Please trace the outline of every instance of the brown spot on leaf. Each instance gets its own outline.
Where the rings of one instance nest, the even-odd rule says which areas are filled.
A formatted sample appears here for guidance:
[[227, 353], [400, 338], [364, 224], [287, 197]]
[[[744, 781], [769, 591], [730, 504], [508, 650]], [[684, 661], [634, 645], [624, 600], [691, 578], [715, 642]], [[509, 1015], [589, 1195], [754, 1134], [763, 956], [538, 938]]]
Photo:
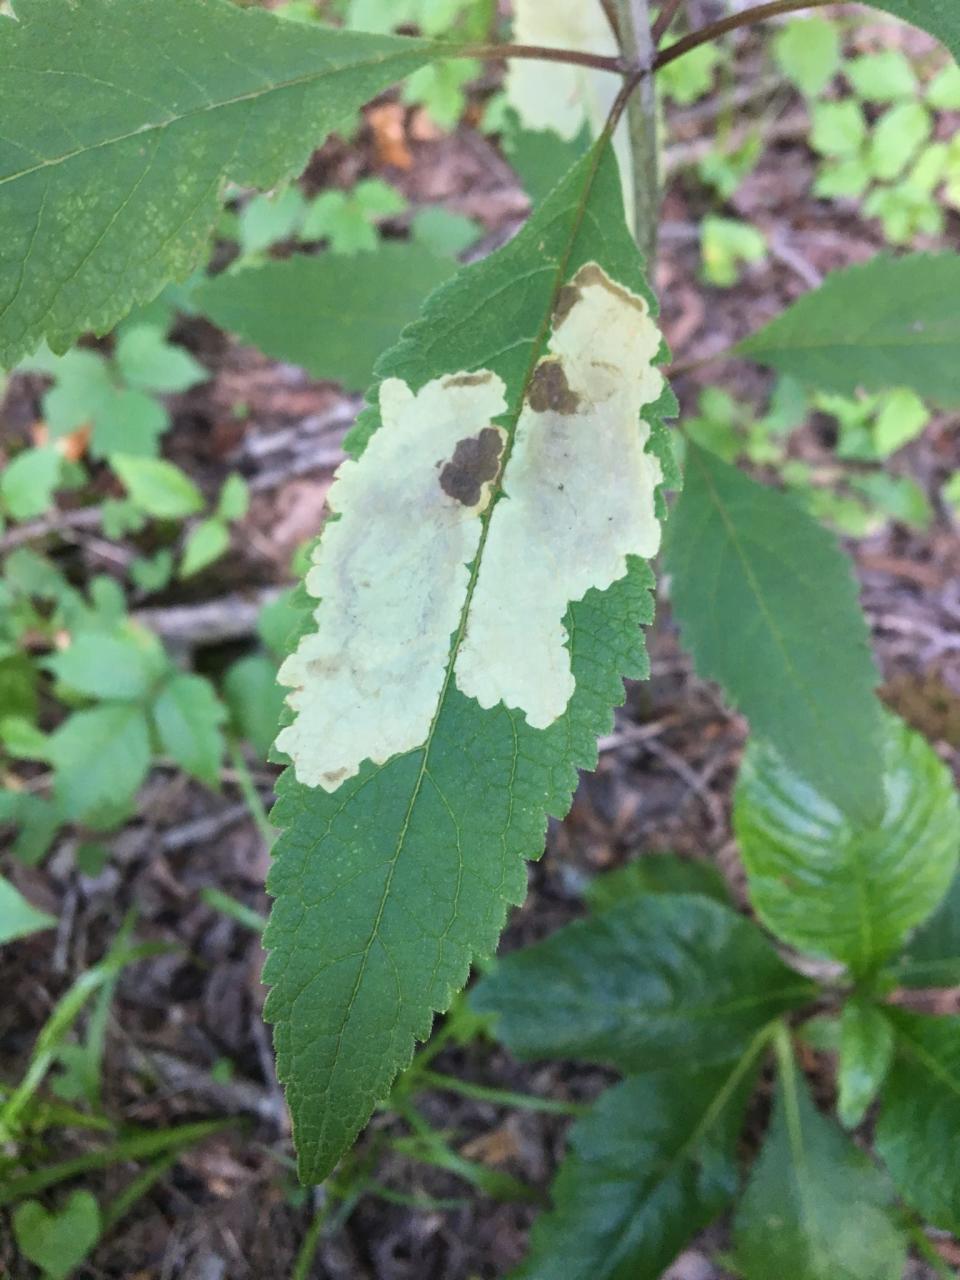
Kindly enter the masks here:
[[559, 327], [572, 309], [582, 296], [580, 288], [576, 285], [570, 284], [563, 286], [559, 291], [553, 313], [553, 321], [555, 329]]
[[564, 415], [571, 415], [577, 411], [580, 401], [579, 397], [569, 386], [563, 366], [556, 360], [548, 359], [540, 362], [532, 375], [527, 398], [530, 406], [536, 413], [551, 410]]
[[495, 479], [498, 475], [504, 442], [504, 434], [501, 429], [491, 426], [481, 430], [478, 435], [458, 441], [452, 457], [442, 468], [439, 479], [441, 489], [449, 496], [468, 507], [475, 507], [480, 502], [484, 484]]
[[492, 376], [490, 371], [485, 370], [478, 372], [453, 375], [444, 379], [442, 384], [445, 388], [483, 385], [489, 382]]
[[645, 316], [649, 310], [646, 300], [634, 294], [618, 283], [610, 278], [598, 264], [591, 262], [582, 267], [576, 274], [574, 278], [574, 285], [581, 287], [593, 285], [602, 287], [627, 305], [637, 310]]

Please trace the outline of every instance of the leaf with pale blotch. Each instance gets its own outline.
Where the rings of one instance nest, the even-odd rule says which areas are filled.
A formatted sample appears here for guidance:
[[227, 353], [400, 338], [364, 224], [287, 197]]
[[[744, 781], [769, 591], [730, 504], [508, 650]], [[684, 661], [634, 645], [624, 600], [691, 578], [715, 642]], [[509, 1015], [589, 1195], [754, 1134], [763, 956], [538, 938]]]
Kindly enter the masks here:
[[207, 249], [224, 181], [268, 188], [302, 169], [315, 146], [370, 98], [438, 55], [438, 46], [430, 42], [293, 24], [255, 8], [247, 12], [222, 0], [104, 0], [16, 0], [16, 21], [0, 16], [0, 72], [3, 84], [3, 137], [0, 144], [0, 364], [9, 364], [33, 350], [43, 336], [59, 352], [86, 328], [104, 333], [138, 302], [151, 300], [168, 280], [187, 276]]
[[[268, 1005], [304, 1176], [315, 1181], [329, 1172], [458, 987], [465, 982], [472, 959], [493, 950], [509, 904], [525, 894], [524, 858], [541, 852], [547, 816], [566, 811], [579, 768], [596, 762], [596, 741], [623, 695], [621, 679], [647, 670], [639, 625], [650, 617], [648, 557], [657, 545], [659, 462], [645, 450], [663, 444], [658, 415], [674, 406], [652, 364], [664, 358], [636, 248], [625, 226], [615, 163], [607, 150], [578, 164], [513, 242], [443, 285], [378, 367], [379, 393], [348, 443], [353, 453], [330, 493], [338, 517], [325, 531], [306, 582], [312, 609], [296, 652], [283, 666], [294, 713], [279, 742], [297, 761], [282, 781], [274, 820], [283, 831], [268, 886], [276, 899], [268, 932]], [[554, 545], [568, 546], [572, 530], [578, 533], [576, 574], [564, 572], [546, 601], [517, 593], [515, 574], [539, 594], [556, 571]], [[538, 489], [524, 471], [544, 441], [548, 421], [564, 444], [548, 462], [553, 489]], [[509, 634], [514, 657], [535, 643], [545, 660], [542, 670], [520, 666], [512, 684], [504, 644]], [[500, 522], [519, 519], [524, 541], [487, 560]], [[591, 315], [608, 328], [583, 336], [572, 356], [565, 344]], [[479, 644], [461, 667], [470, 633], [498, 636], [487, 655]], [[619, 450], [614, 466], [600, 438], [608, 432]], [[464, 689], [482, 683], [486, 707]]]

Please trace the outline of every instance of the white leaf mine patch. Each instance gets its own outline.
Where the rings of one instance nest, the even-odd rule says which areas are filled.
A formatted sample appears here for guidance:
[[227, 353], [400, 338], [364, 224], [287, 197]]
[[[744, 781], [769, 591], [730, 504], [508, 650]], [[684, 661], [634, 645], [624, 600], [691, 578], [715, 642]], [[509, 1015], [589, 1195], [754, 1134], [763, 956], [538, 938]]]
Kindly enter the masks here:
[[662, 477], [659, 462], [644, 451], [650, 427], [640, 419], [641, 408], [659, 398], [664, 377], [653, 364], [661, 338], [644, 299], [611, 280], [597, 264], [585, 265], [559, 295], [548, 354], [533, 374], [503, 478], [504, 495], [494, 507], [455, 669], [457, 687], [487, 709], [500, 702], [523, 711], [530, 726], [544, 729], [564, 713], [574, 688], [564, 617], [570, 603], [581, 599], [592, 588], [604, 589], [626, 574], [628, 555], [651, 558], [660, 544], [660, 526], [655, 515], [654, 492]]
[[506, 433], [491, 420], [506, 411], [503, 383], [495, 374], [487, 371], [436, 378], [414, 394], [400, 379], [387, 379], [379, 390], [383, 426], [374, 433], [360, 458], [342, 463], [328, 496], [335, 518], [328, 523], [306, 579], [307, 592], [319, 601], [314, 617], [318, 626], [281, 665], [278, 681], [291, 689], [286, 701], [297, 715], [278, 735], [277, 746], [290, 756], [299, 782], [332, 791], [357, 772], [364, 759], [379, 763], [425, 742], [445, 681], [452, 635], [459, 626], [469, 582], [469, 564], [477, 554], [482, 528], [480, 515], [488, 503], [498, 473]]

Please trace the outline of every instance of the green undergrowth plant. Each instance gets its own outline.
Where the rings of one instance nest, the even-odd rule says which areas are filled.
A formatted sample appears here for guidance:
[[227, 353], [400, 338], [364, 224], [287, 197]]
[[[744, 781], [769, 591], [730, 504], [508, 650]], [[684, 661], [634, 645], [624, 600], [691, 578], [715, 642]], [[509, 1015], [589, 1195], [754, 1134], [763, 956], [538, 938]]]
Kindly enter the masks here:
[[[801, 503], [723, 460], [699, 426], [680, 442], [647, 258], [656, 248], [657, 106], [650, 82], [672, 66], [674, 100], [697, 93], [717, 61], [703, 52], [732, 29], [797, 7], [781, 0], [672, 36], [673, 0], [653, 19], [645, 2], [514, 4], [512, 32], [489, 4], [298, 6], [286, 17], [217, 0], [20, 0], [0, 26], [7, 140], [0, 144], [0, 361], [90, 358], [118, 396], [128, 390], [132, 337], [184, 371], [166, 327], [120, 329], [109, 351], [70, 348], [83, 333], [105, 336], [173, 281], [192, 280], [185, 304], [268, 352], [368, 393], [327, 500], [332, 517], [306, 557], [303, 586], [280, 606], [285, 631], [230, 670], [224, 689], [238, 731], [263, 748], [278, 696], [264, 693], [276, 650], [284, 705], [274, 759], [284, 765], [273, 824], [267, 1006], [304, 1182], [316, 1184], [363, 1159], [350, 1148], [373, 1111], [389, 1101], [408, 1126], [406, 1153], [481, 1181], [424, 1127], [404, 1090], [432, 1079], [415, 1047], [495, 948], [509, 908], [525, 897], [526, 859], [540, 855], [548, 819], [566, 813], [580, 769], [592, 767], [627, 678], [648, 674], [641, 627], [652, 619], [653, 570], [671, 491], [680, 488], [664, 552], [673, 609], [700, 676], [716, 680], [750, 723], [754, 744], [737, 803], [740, 839], [759, 919], [790, 946], [843, 964], [839, 985], [796, 974], [753, 923], [722, 904], [683, 895], [627, 898], [546, 948], [618, 929], [616, 945], [646, 936], [638, 962], [616, 962], [624, 984], [597, 1055], [636, 1073], [632, 1117], [657, 1117], [644, 1139], [655, 1165], [685, 1098], [704, 1103], [703, 1166], [682, 1145], [682, 1189], [695, 1225], [727, 1202], [742, 1098], [767, 1047], [776, 1046], [782, 1095], [736, 1247], [746, 1274], [758, 1277], [771, 1219], [790, 1224], [779, 1245], [811, 1278], [892, 1276], [903, 1255], [902, 1222], [888, 1217], [886, 1183], [807, 1102], [789, 1042], [794, 1015], [829, 994], [849, 1041], [841, 1118], [857, 1122], [884, 1074], [865, 1046], [872, 1032], [895, 1047], [883, 1105], [887, 1117], [913, 1015], [887, 1006], [889, 964], [945, 893], [956, 862], [955, 799], [931, 750], [885, 719], [851, 568], [835, 538]], [[226, 712], [209, 681], [181, 669], [130, 620], [112, 578], [80, 593], [51, 562], [24, 546], [5, 558], [3, 632], [20, 670], [39, 629], [54, 694], [70, 714], [50, 732], [28, 708], [2, 720], [5, 757], [46, 765], [51, 798], [56, 818], [96, 826], [126, 814], [155, 749], [211, 785], [219, 772]], [[727, 353], [793, 380], [796, 400], [870, 405], [844, 436], [880, 474], [887, 450], [922, 428], [921, 414], [960, 406], [958, 256], [947, 250], [886, 256], [834, 274]], [[353, 130], [362, 107], [400, 83], [448, 127], [461, 118], [464, 86], [504, 61], [507, 77], [475, 116], [514, 164], [530, 193], [531, 215], [511, 241], [461, 267], [468, 229], [441, 222], [417, 236], [417, 215], [368, 177], [312, 200], [294, 181], [332, 130]], [[126, 451], [112, 440], [104, 455], [131, 508], [159, 522], [205, 516], [189, 533], [181, 574], [208, 564], [247, 502], [243, 485], [227, 482], [210, 514], [193, 482], [151, 447]], [[704, 981], [726, 982], [731, 1002], [703, 1036], [694, 979], [675, 1019], [654, 1023], [696, 1078], [687, 1093], [651, 1072], [654, 1031], [633, 1014], [672, 955], [694, 975], [700, 925], [717, 939]], [[926, 1188], [906, 1102], [877, 1145], [902, 1198], [935, 1224], [953, 1221], [956, 1190]], [[881, 0], [879, 10], [919, 25], [959, 53], [960, 16], [950, 0]], [[935, 1097], [947, 1121], [956, 1102], [953, 1019], [922, 1022], [923, 1054], [944, 1054]], [[714, 228], [715, 268], [723, 278], [760, 252], [756, 228]], [[796, 420], [788, 383], [761, 434], [728, 423], [756, 462]], [[807, 1129], [832, 1192], [788, 1156]], [[618, 1183], [650, 1167], [626, 1140], [612, 1165]], [[621, 1136], [625, 1121], [608, 1101], [581, 1124]], [[853, 1196], [856, 1231], [835, 1232], [837, 1204]], [[221, 272], [224, 233], [248, 250]], [[576, 1227], [569, 1227], [563, 1272], [576, 1275]], [[687, 87], [678, 70], [689, 56], [701, 62]], [[548, 1016], [546, 987], [524, 993]], [[588, 951], [566, 963], [570, 975], [586, 971]], [[666, 1264], [667, 1235], [647, 1257]]]
[[[960, 1101], [954, 1084], [960, 1052], [960, 1021], [912, 1010], [909, 995], [914, 988], [952, 985], [960, 974], [959, 881], [960, 807], [952, 778], [925, 740], [891, 717], [885, 722], [883, 818], [872, 828], [853, 823], [770, 750], [754, 742], [748, 751], [734, 797], [734, 825], [757, 923], [735, 910], [721, 878], [709, 863], [645, 857], [594, 881], [588, 891], [590, 914], [537, 944], [504, 956], [471, 993], [472, 1008], [493, 1017], [495, 1033], [521, 1059], [572, 1058], [611, 1067], [623, 1076], [576, 1121], [552, 1192], [553, 1206], [534, 1226], [531, 1250], [517, 1277], [655, 1280], [694, 1235], [732, 1208], [732, 1246], [723, 1264], [744, 1280], [766, 1280], [773, 1275], [900, 1280], [911, 1243], [936, 1256], [918, 1221], [955, 1234], [960, 1226], [960, 1197], [950, 1152]], [[823, 1069], [814, 1090], [803, 1074], [812, 1046], [831, 1066], [828, 1089], [839, 1123], [822, 1114]], [[756, 1089], [773, 1104], [761, 1139]], [[746, 1117], [753, 1168], [744, 1177], [741, 1156]]]

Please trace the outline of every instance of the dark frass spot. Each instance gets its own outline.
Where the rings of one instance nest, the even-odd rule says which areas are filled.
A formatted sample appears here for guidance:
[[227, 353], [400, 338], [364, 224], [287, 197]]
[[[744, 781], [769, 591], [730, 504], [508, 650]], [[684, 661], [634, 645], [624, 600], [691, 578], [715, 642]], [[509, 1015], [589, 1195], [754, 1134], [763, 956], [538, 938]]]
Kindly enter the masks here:
[[531, 379], [528, 395], [528, 402], [531, 408], [538, 413], [551, 410], [564, 415], [574, 414], [578, 409], [580, 401], [578, 395], [570, 389], [562, 364], [555, 360], [544, 360], [537, 366]]
[[573, 284], [566, 284], [559, 290], [553, 312], [553, 323], [555, 328], [559, 328], [575, 304], [581, 300], [582, 294], [580, 288]]
[[443, 384], [444, 388], [477, 386], [488, 383], [492, 376], [491, 371], [479, 371], [481, 372], [452, 375], [444, 379]]
[[441, 489], [449, 496], [469, 507], [479, 504], [484, 483], [494, 480], [499, 472], [500, 460], [504, 442], [502, 433], [496, 427], [486, 427], [475, 436], [458, 441], [452, 457], [442, 468], [439, 479]]

